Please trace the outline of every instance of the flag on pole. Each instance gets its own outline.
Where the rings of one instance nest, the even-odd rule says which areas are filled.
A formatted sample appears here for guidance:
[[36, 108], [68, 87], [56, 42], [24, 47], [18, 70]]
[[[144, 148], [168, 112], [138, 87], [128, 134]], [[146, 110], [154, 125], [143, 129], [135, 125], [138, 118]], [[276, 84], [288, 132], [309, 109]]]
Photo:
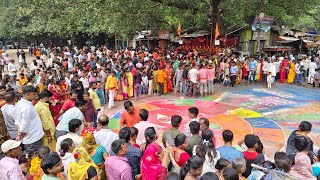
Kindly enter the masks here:
[[180, 21], [178, 27], [177, 32], [180, 38], [181, 32], [181, 26]]
[[216, 40], [219, 35], [220, 35], [219, 29], [218, 25], [219, 27], [218, 23], [216, 23], [215, 34], [215, 38]]

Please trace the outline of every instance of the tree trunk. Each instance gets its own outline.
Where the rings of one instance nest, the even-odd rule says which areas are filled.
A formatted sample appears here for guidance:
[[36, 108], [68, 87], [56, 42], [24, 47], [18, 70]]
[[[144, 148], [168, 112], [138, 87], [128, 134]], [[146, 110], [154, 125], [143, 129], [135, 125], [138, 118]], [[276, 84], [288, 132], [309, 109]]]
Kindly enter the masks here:
[[216, 23], [218, 23], [219, 24], [219, 28], [220, 30], [220, 18], [219, 7], [221, 0], [211, 0], [210, 3], [210, 17], [213, 30], [212, 32], [212, 36], [215, 37], [215, 31]]

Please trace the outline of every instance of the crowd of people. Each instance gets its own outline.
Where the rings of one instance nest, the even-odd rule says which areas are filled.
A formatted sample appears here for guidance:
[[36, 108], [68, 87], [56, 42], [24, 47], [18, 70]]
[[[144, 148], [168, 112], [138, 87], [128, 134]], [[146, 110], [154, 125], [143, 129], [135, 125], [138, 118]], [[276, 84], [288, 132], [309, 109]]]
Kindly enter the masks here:
[[[302, 84], [302, 77], [313, 85], [320, 82], [319, 75], [320, 60], [318, 56], [296, 58], [290, 54], [286, 56], [237, 56], [232, 53], [219, 56], [200, 54], [196, 51], [171, 50], [155, 49], [151, 51], [144, 49], [110, 50], [103, 46], [99, 47], [92, 46], [80, 49], [58, 48], [43, 48], [35, 49], [35, 59], [30, 65], [26, 64], [25, 52], [18, 50], [19, 67], [7, 53], [1, 52], [1, 72], [9, 73], [3, 75], [0, 87], [0, 118], [0, 143], [3, 157], [0, 161], [0, 179], [68, 179], [72, 180], [87, 179], [188, 179], [259, 179], [271, 176], [279, 176], [314, 179], [319, 176], [320, 166], [315, 155], [312, 141], [307, 135], [311, 130], [312, 125], [308, 122], [302, 122], [297, 130], [289, 136], [286, 153], [277, 152], [273, 161], [267, 161], [262, 143], [257, 135], [247, 134], [237, 147], [233, 147], [233, 132], [225, 129], [222, 134], [225, 145], [218, 148], [215, 136], [209, 127], [209, 120], [203, 117], [198, 118], [199, 111], [196, 106], [189, 109], [189, 123], [181, 127], [182, 117], [178, 114], [171, 117], [172, 127], [159, 134], [161, 128], [148, 121], [148, 110], [135, 107], [128, 99], [133, 97], [137, 100], [143, 95], [158, 93], [159, 97], [171, 92], [181, 94], [185, 97], [207, 96], [214, 93], [214, 83], [222, 83], [227, 86], [258, 81], [264, 82], [269, 89], [274, 81]], [[108, 128], [109, 119], [103, 112], [115, 107], [115, 100], [126, 100], [119, 125], [120, 130], [117, 134]], [[259, 165], [260, 169], [251, 168], [251, 164]]]
[[[50, 122], [45, 122], [37, 106], [39, 102], [45, 103], [44, 99], [49, 100], [51, 96], [50, 91], [44, 90], [39, 96], [39, 101], [34, 108], [32, 102], [37, 96], [33, 86], [28, 86], [23, 89], [24, 96], [17, 104], [21, 106], [15, 112], [14, 120], [17, 128], [16, 136], [13, 136], [13, 132], [7, 132], [1, 143], [1, 150], [4, 156], [0, 161], [0, 179], [7, 180], [17, 179], [38, 180], [82, 180], [86, 179], [95, 180], [99, 179], [120, 180], [138, 179], [165, 180], [245, 180], [283, 179], [288, 180], [302, 179], [311, 180], [320, 179], [320, 150], [316, 155], [314, 151], [313, 142], [308, 136], [312, 129], [312, 124], [306, 121], [301, 122], [298, 128], [291, 133], [287, 141], [286, 152], [276, 152], [273, 157], [267, 157], [263, 143], [256, 134], [246, 134], [240, 142], [234, 142], [234, 135], [232, 131], [227, 129], [222, 132], [223, 144], [219, 147], [214, 133], [210, 128], [210, 121], [204, 117], [199, 117], [199, 110], [195, 107], [188, 108], [189, 120], [188, 124], [182, 125], [182, 117], [178, 115], [171, 116], [171, 127], [163, 129], [155, 124], [149, 122], [149, 111], [134, 106], [131, 101], [125, 101], [124, 106], [126, 111], [122, 114], [119, 126], [122, 127], [117, 134], [108, 128], [110, 121], [106, 115], [99, 116], [97, 123], [97, 129], [85, 123], [84, 116], [78, 117], [76, 111], [73, 111], [76, 116], [68, 115], [64, 122], [59, 121], [58, 127], [60, 123], [67, 124], [68, 129], [64, 135], [59, 134], [53, 138], [53, 134], [59, 130], [47, 128]], [[78, 108], [80, 112], [84, 110], [84, 100], [78, 99], [74, 108]], [[54, 124], [52, 116], [49, 121]], [[3, 127], [0, 133], [5, 133]]]

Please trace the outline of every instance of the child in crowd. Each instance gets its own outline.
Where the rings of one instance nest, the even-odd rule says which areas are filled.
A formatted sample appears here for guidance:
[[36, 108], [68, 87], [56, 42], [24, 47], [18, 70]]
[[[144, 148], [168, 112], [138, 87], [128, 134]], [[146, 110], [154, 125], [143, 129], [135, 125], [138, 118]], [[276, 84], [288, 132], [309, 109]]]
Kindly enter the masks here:
[[141, 85], [142, 86], [141, 90], [142, 88], [142, 93], [140, 94], [148, 94], [148, 78], [146, 73], [144, 72], [143, 71]]
[[230, 83], [230, 80], [229, 75], [226, 75], [225, 79], [223, 80], [223, 84], [228, 87]]
[[30, 168], [32, 159], [34, 156], [34, 152], [31, 150], [24, 150], [22, 154], [20, 158], [19, 157], [19, 162], [23, 175], [25, 175], [26, 176], [28, 180], [31, 179], [32, 179], [32, 177], [29, 173]]
[[270, 71], [267, 76], [267, 82], [268, 88], [271, 88], [272, 82], [272, 74]]
[[62, 161], [60, 157], [57, 153], [55, 153], [53, 152], [49, 154], [44, 156], [42, 159], [41, 166], [42, 169], [45, 174], [43, 175], [42, 180], [62, 180], [62, 179], [58, 177], [58, 174], [64, 171], [64, 167]]
[[137, 136], [139, 132], [139, 131], [136, 127], [132, 127], [130, 128], [131, 132], [130, 139], [130, 143], [134, 146], [140, 149], [140, 147], [136, 142]]
[[247, 167], [245, 173], [243, 173], [243, 176], [247, 178], [250, 174], [252, 169], [251, 164], [259, 164], [265, 160], [264, 157], [265, 156], [261, 153], [259, 153], [255, 150], [257, 149], [259, 145], [258, 144], [259, 140], [256, 135], [251, 134], [249, 134], [245, 136], [244, 142], [248, 149], [245, 151], [243, 153], [247, 163]]

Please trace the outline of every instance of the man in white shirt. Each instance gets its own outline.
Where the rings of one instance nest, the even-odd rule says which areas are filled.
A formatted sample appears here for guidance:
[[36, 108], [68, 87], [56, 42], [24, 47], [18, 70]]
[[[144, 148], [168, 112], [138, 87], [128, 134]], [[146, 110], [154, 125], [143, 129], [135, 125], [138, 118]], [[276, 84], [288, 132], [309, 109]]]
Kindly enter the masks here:
[[188, 109], [188, 115], [191, 120], [186, 124], [184, 129], [184, 133], [187, 137], [191, 137], [190, 128], [189, 126], [190, 122], [194, 121], [199, 122], [199, 120], [197, 116], [198, 116], [199, 112], [198, 108], [194, 107], [192, 107]]
[[44, 134], [42, 126], [41, 120], [34, 107], [32, 104], [33, 100], [37, 99], [38, 95], [37, 87], [36, 89], [33, 85], [29, 85], [23, 88], [23, 98], [16, 104], [15, 113], [15, 124], [17, 125], [18, 129], [18, 135], [16, 139], [20, 141], [21, 139], [22, 141], [24, 151], [25, 150], [31, 150], [36, 151], [41, 145], [42, 141], [41, 141]]
[[198, 82], [199, 76], [199, 71], [197, 69], [197, 65], [195, 65], [188, 73], [188, 78], [190, 82], [190, 88], [188, 93], [191, 97], [191, 92], [193, 92], [193, 96], [195, 96], [196, 95]]
[[8, 73], [11, 78], [12, 78], [14, 83], [15, 83], [17, 68], [15, 64], [14, 65], [14, 61], [15, 60], [11, 59], [9, 64], [8, 65], [8, 72], [10, 73]]
[[158, 130], [157, 125], [147, 121], [148, 119], [149, 112], [145, 109], [141, 109], [139, 114], [140, 116], [140, 122], [134, 125], [138, 130], [138, 135], [136, 140], [138, 145], [140, 146], [142, 143], [146, 142], [145, 137], [145, 130], [149, 127], [154, 127], [155, 131], [158, 132]]
[[82, 76], [79, 80], [81, 81], [84, 88], [84, 89], [88, 90], [89, 88], [89, 80], [85, 71], [84, 73], [83, 71]]
[[69, 129], [69, 133], [65, 134], [66, 135], [61, 136], [57, 139], [56, 148], [56, 152], [60, 152], [59, 151], [61, 148], [61, 142], [66, 139], [69, 138], [73, 141], [76, 147], [82, 143], [82, 138], [77, 134], [80, 130], [81, 124], [82, 126], [82, 121], [79, 119], [73, 119], [68, 123]]
[[309, 64], [309, 68], [308, 66], [309, 70], [308, 83], [309, 84], [313, 84], [313, 78], [316, 73], [317, 66], [315, 62], [314, 63], [314, 58], [312, 58], [310, 63]]
[[105, 115], [101, 115], [98, 119], [98, 123], [97, 123], [99, 131], [95, 133], [94, 134], [95, 139], [97, 144], [98, 144], [104, 147], [109, 154], [111, 151], [111, 145], [113, 141], [119, 139], [119, 135], [113, 132], [108, 128], [109, 118]]
[[56, 128], [56, 130], [54, 134], [55, 139], [57, 140], [59, 137], [64, 135], [68, 133], [69, 131], [69, 122], [73, 119], [79, 119], [85, 123], [84, 121], [84, 117], [82, 112], [86, 109], [85, 108], [86, 101], [85, 101], [81, 99], [77, 99], [75, 103], [75, 107], [69, 109], [60, 116], [58, 120], [59, 120], [59, 122]]
[[14, 115], [15, 117], [15, 104], [17, 99], [15, 94], [12, 90], [11, 92], [7, 92], [4, 96], [6, 103], [5, 105], [1, 107], [1, 111], [2, 111], [5, 123], [9, 134], [11, 139], [15, 139], [17, 136], [18, 135], [17, 130], [15, 124]]

